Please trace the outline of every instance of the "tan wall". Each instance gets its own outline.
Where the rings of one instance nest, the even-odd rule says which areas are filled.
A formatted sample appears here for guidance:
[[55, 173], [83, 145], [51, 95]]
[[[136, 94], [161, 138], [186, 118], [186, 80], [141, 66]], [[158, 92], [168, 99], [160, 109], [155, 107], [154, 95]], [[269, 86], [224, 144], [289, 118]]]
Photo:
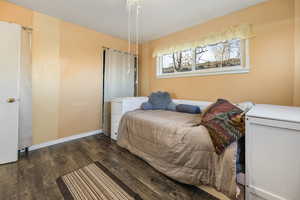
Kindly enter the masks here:
[[102, 54], [102, 46], [123, 50], [127, 50], [127, 42], [123, 40], [107, 35], [45, 15], [0, 0], [0, 20], [12, 22], [26, 26], [33, 27], [33, 36], [32, 40], [33, 48], [33, 143], [37, 144], [80, 133], [101, 129], [101, 117], [102, 83]]
[[[173, 97], [178, 98], [192, 99], [213, 101], [219, 98], [226, 98], [236, 102], [249, 100], [258, 103], [263, 103], [289, 105], [293, 105], [294, 54], [294, 0], [270, 0], [270, 1], [218, 18], [212, 20], [205, 23], [170, 35], [148, 43], [143, 46], [142, 60], [141, 65], [141, 72], [149, 71], [149, 73], [141, 73], [142, 87], [142, 94], [146, 95], [152, 91], [163, 90], [171, 92]], [[247, 74], [239, 74], [189, 77], [162, 79], [157, 79], [155, 69], [155, 59], [152, 58], [152, 53], [154, 48], [161, 47], [178, 43], [194, 40], [209, 33], [225, 29], [232, 25], [242, 24], [247, 23], [252, 24], [256, 37], [250, 40], [250, 50], [251, 72]]]
[[300, 106], [300, 0], [295, 0], [295, 76], [294, 99], [294, 105]]
[[0, 0], [0, 20], [14, 23], [22, 25], [31, 27], [33, 22], [33, 13], [31, 10], [17, 6], [13, 4], [8, 3], [2, 0]]
[[60, 70], [60, 22], [58, 19], [34, 12], [33, 24], [32, 49], [32, 57], [33, 61], [32, 66], [32, 75], [33, 113], [33, 142], [34, 144], [57, 139], [58, 135], [58, 110], [59, 106]]
[[61, 47], [60, 52], [62, 72], [61, 79], [59, 122], [59, 137], [69, 136], [73, 134], [96, 130], [100, 128], [102, 119], [100, 114], [101, 110], [102, 90], [102, 57], [101, 52], [103, 46], [124, 50], [128, 49], [126, 41], [114, 38], [70, 23], [62, 22], [60, 26], [61, 28]]

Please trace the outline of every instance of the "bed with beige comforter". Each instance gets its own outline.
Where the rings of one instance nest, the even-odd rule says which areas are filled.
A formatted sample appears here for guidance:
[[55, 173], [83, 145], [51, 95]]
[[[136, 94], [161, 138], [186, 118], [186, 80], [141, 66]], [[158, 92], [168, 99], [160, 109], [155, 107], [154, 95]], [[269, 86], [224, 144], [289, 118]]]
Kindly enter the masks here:
[[235, 143], [228, 147], [222, 155], [218, 156], [215, 152], [214, 148], [207, 130], [204, 126], [198, 125], [200, 121], [200, 115], [190, 114], [159, 110], [136, 110], [126, 113], [122, 118], [119, 128], [119, 134], [117, 142], [120, 146], [127, 149], [132, 153], [142, 158], [152, 166], [159, 171], [173, 179], [183, 183], [194, 185], [207, 185], [212, 186], [232, 199], [235, 199], [237, 189], [236, 178], [236, 158], [237, 144]]

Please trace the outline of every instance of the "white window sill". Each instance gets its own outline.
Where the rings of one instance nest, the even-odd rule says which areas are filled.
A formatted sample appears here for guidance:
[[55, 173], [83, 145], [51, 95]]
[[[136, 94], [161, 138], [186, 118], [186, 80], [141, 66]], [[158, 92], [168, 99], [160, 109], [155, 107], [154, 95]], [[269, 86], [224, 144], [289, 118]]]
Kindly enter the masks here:
[[250, 68], [244, 68], [240, 69], [234, 69], [210, 70], [205, 70], [194, 72], [196, 71], [188, 72], [180, 72], [169, 74], [159, 75], [155, 76], [159, 79], [166, 78], [189, 77], [196, 76], [205, 76], [216, 75], [233, 74], [243, 74], [248, 73], [250, 72]]

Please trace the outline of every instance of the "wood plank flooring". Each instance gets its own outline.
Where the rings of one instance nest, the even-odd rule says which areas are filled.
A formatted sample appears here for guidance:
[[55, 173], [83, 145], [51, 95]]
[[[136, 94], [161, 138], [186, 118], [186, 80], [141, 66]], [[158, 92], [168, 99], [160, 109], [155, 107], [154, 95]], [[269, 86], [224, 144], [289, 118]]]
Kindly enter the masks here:
[[29, 156], [22, 156], [18, 162], [12, 164], [0, 165], [0, 200], [59, 200], [63, 198], [56, 184], [56, 179], [60, 176], [79, 168], [83, 167], [97, 160], [106, 167], [128, 186], [145, 200], [217, 200], [216, 198], [195, 187], [181, 184], [170, 179], [158, 172], [145, 162], [127, 151], [119, 147], [107, 137], [103, 135], [97, 135], [41, 149], [29, 152]]

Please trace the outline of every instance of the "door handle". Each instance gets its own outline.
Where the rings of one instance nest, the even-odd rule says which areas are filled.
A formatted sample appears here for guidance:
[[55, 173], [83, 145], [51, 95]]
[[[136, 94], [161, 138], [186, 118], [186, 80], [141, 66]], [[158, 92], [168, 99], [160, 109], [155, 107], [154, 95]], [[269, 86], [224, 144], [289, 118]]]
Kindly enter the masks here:
[[8, 98], [7, 101], [7, 103], [13, 103], [17, 100], [14, 98]]

